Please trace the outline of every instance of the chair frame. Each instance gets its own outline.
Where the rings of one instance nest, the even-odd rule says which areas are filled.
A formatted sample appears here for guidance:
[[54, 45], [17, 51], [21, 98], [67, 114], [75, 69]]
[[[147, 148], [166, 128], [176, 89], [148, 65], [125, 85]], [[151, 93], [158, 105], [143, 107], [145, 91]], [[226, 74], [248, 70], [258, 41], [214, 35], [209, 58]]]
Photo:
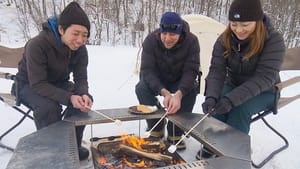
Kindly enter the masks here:
[[[268, 123], [264, 116], [266, 116], [272, 113], [275, 115], [277, 114], [279, 109], [300, 98], [300, 94], [288, 97], [281, 97], [280, 94], [281, 90], [282, 90], [290, 86], [299, 82], [300, 82], [300, 76], [296, 76], [296, 77], [291, 78], [281, 82], [275, 85], [276, 92], [275, 101], [275, 105], [272, 109], [268, 109], [262, 112], [258, 113], [252, 117], [251, 124], [256, 121], [258, 120], [262, 120], [267, 127], [281, 139], [284, 143], [283, 145], [278, 148], [274, 150], [268, 155], [260, 162], [258, 164], [256, 163], [252, 160], [252, 166], [256, 168], [260, 168], [262, 167], [268, 162], [276, 155], [289, 147], [289, 143], [287, 138]], [[288, 70], [300, 70], [300, 63], [296, 61], [298, 57], [299, 58], [300, 47], [296, 48], [290, 48], [286, 50], [286, 54], [285, 55], [283, 64], [281, 68], [281, 71]]]
[[[23, 114], [23, 115], [20, 120], [11, 127], [1, 134], [0, 139], [0, 147], [14, 152], [14, 148], [11, 147], [6, 145], [1, 142], [3, 138], [13, 131], [16, 127], [20, 125], [25, 119], [27, 117], [32, 120], [34, 120], [33, 116], [29, 115], [32, 111], [32, 109], [25, 105], [20, 102], [18, 96], [18, 91], [16, 91], [16, 96], [11, 95], [11, 93], [1, 93], [0, 96], [0, 101], [1, 101], [10, 106], [14, 109]], [[21, 58], [24, 49], [23, 47], [19, 48], [9, 48], [4, 46], [0, 46], [0, 67], [3, 68], [17, 68], [18, 63]], [[15, 82], [16, 78], [17, 77], [13, 74], [8, 73], [4, 72], [0, 72], [0, 78], [2, 79], [11, 80]], [[23, 108], [21, 108], [21, 104], [22, 105], [27, 108], [27, 110], [23, 110]]]
[[[0, 137], [0, 147], [12, 151], [15, 149], [2, 143], [1, 142], [2, 139], [11, 132], [24, 121], [26, 117], [27, 117], [32, 120], [34, 120], [33, 116], [29, 115], [32, 111], [32, 109], [25, 105], [20, 102], [18, 98], [18, 94], [16, 96], [16, 97], [10, 94], [6, 94], [6, 96], [2, 95], [1, 97], [0, 95], [0, 100], [5, 103], [9, 105], [16, 110], [22, 114], [24, 114], [23, 115], [20, 120], [11, 127], [4, 132]], [[3, 78], [9, 80], [13, 80], [16, 84], [16, 76], [9, 73], [4, 73], [0, 72], [0, 78]], [[27, 107], [27, 110], [25, 111], [20, 108], [21, 105]], [[9, 104], [7, 101], [8, 99], [10, 102]], [[14, 102], [14, 104], [11, 104], [11, 102]], [[18, 93], [18, 91], [16, 91], [17, 93]]]

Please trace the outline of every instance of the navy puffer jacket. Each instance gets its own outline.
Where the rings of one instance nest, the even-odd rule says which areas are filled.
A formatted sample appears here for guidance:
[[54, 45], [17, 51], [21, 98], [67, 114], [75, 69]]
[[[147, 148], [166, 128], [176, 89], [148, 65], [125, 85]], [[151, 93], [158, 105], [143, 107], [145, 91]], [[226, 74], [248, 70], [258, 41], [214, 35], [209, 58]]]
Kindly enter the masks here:
[[178, 89], [182, 91], [183, 95], [189, 92], [195, 88], [195, 80], [199, 72], [200, 60], [199, 56], [200, 50], [199, 44], [198, 40], [196, 36], [190, 32], [188, 23], [184, 22], [183, 31], [178, 42], [173, 48], [169, 49], [165, 48], [160, 38], [160, 33], [158, 29], [151, 33], [147, 36], [143, 43], [143, 48], [141, 64], [141, 77], [148, 85], [158, 96], [162, 88], [166, 88], [166, 84], [175, 83], [179, 82]]

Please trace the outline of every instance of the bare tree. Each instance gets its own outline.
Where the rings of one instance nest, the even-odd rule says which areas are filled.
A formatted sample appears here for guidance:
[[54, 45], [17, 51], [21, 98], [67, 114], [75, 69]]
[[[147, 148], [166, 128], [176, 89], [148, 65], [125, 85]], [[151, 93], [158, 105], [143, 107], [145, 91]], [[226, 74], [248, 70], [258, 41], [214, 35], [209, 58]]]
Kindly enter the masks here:
[[[99, 45], [103, 43], [114, 45], [121, 44], [132, 44], [133, 46], [140, 45], [144, 38], [144, 34], [148, 34], [157, 28], [162, 14], [167, 11], [174, 11], [181, 15], [188, 14], [202, 14], [213, 18], [225, 24], [228, 24], [228, 11], [231, 0], [154, 0], [150, 1], [146, 0], [75, 0], [81, 4], [86, 11], [90, 19], [92, 27], [89, 43]], [[270, 18], [275, 28], [283, 34], [287, 47], [294, 47], [300, 45], [300, 0], [261, 0], [265, 12]], [[7, 3], [15, 3], [18, 14], [18, 19], [24, 35], [25, 39], [29, 39], [33, 35], [32, 26], [37, 30], [41, 30], [41, 23], [45, 21], [49, 16], [59, 14], [63, 9], [71, 0], [13, 0], [7, 0]], [[132, 37], [128, 38], [129, 34]]]

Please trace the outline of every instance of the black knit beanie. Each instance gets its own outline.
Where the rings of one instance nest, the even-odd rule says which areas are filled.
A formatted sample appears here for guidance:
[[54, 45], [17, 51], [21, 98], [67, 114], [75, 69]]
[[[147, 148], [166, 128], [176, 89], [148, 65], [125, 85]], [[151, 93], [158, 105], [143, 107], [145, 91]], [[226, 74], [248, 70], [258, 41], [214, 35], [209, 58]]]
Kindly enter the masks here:
[[230, 21], [255, 21], [262, 20], [263, 18], [263, 13], [261, 5], [260, 0], [234, 0], [231, 5], [229, 11], [229, 16], [228, 16]]
[[69, 3], [65, 8], [60, 15], [58, 23], [58, 25], [61, 25], [67, 28], [68, 27], [72, 24], [76, 24], [81, 25], [86, 27], [88, 31], [88, 34], [90, 34], [90, 23], [88, 17], [84, 11], [83, 10], [78, 3], [73, 1], [74, 2]]

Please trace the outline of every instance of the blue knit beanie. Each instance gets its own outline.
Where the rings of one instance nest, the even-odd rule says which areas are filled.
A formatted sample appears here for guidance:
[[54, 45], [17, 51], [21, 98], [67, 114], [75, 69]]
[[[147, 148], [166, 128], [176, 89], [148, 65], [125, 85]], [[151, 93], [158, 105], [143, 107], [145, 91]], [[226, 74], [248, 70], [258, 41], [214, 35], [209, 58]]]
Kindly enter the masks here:
[[181, 18], [177, 13], [173, 12], [168, 12], [164, 13], [161, 19], [160, 24], [160, 32], [170, 32], [175, 33], [180, 35], [182, 33], [183, 23], [183, 22]]

